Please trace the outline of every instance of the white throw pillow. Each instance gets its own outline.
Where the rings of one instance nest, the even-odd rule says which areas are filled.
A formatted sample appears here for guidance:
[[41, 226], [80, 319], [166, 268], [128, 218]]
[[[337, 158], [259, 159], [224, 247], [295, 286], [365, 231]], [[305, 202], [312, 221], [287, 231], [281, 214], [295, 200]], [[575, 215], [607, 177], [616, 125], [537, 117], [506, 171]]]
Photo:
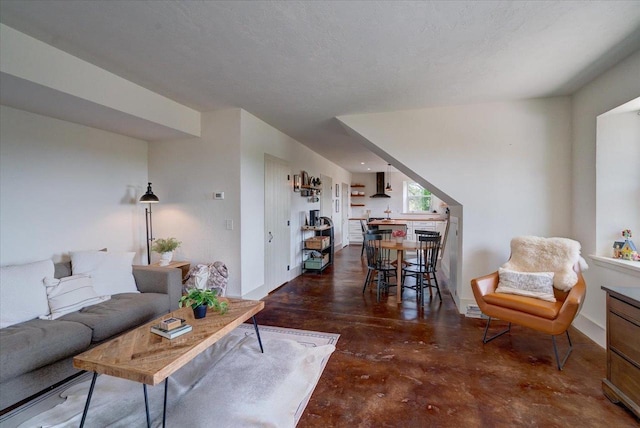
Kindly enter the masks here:
[[46, 289], [49, 307], [52, 314], [39, 317], [42, 319], [54, 320], [66, 314], [77, 311], [85, 307], [93, 305], [110, 299], [110, 296], [98, 296], [93, 288], [91, 276], [86, 275], [75, 275], [60, 279], [52, 278], [45, 278], [44, 284]]
[[0, 268], [0, 329], [49, 314], [49, 308], [45, 289], [43, 285], [44, 278], [54, 276], [54, 265], [51, 259], [37, 262], [12, 266], [7, 266]]
[[88, 275], [92, 278], [93, 287], [98, 296], [111, 295], [125, 293], [138, 293], [132, 271], [132, 263], [135, 252], [129, 252], [122, 253], [116, 252], [89, 251], [70, 252], [73, 275], [83, 274]]
[[499, 268], [499, 283], [495, 293], [515, 294], [539, 299], [551, 302], [556, 302], [553, 290], [554, 272], [534, 272], [528, 273], [512, 271], [504, 268]]

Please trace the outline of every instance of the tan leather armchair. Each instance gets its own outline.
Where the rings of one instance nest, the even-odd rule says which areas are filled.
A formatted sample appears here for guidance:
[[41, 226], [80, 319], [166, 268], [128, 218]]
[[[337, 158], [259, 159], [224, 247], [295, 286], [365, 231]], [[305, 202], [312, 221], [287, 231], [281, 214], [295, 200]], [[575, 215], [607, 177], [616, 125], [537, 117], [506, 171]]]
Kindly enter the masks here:
[[[550, 302], [534, 298], [510, 294], [495, 293], [499, 281], [498, 272], [471, 280], [471, 285], [477, 304], [482, 312], [489, 317], [484, 334], [483, 343], [486, 343], [510, 331], [511, 323], [513, 323], [552, 335], [554, 352], [558, 368], [560, 371], [572, 350], [572, 346], [568, 331], [569, 327], [582, 306], [586, 293], [586, 285], [577, 265], [574, 269], [578, 276], [578, 281], [568, 293], [553, 288], [556, 302]], [[555, 336], [566, 333], [569, 344], [569, 348], [561, 363], [559, 358]], [[488, 338], [487, 334], [492, 317], [509, 323], [508, 328]]]

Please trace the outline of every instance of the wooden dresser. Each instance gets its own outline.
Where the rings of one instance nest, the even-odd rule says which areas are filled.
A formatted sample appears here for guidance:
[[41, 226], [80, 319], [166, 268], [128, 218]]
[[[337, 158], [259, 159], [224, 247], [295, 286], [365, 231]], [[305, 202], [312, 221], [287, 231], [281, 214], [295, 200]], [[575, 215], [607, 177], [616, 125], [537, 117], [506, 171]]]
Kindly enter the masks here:
[[640, 417], [640, 288], [630, 287], [615, 287], [602, 287], [607, 293], [607, 377], [602, 382], [603, 393], [614, 403], [621, 402], [638, 417]]

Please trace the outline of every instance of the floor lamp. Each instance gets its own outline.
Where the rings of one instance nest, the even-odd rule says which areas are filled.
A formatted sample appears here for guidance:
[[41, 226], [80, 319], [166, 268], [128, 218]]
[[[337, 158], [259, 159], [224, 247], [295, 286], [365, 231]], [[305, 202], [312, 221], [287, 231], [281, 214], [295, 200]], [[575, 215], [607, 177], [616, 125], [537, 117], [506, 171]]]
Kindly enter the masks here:
[[146, 238], [147, 252], [148, 264], [151, 265], [151, 256], [150, 245], [153, 240], [152, 221], [152, 212], [151, 208], [152, 204], [158, 203], [159, 201], [158, 197], [152, 192], [151, 182], [149, 182], [146, 193], [140, 198], [139, 202], [149, 204], [148, 208], [145, 208], [146, 232]]

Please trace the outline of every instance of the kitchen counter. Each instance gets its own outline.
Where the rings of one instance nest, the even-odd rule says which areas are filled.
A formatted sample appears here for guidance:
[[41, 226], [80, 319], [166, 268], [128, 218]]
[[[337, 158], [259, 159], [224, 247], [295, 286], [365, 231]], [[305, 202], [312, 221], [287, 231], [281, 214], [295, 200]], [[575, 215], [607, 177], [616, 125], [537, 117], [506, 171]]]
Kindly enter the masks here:
[[408, 225], [406, 220], [400, 220], [392, 219], [390, 220], [376, 220], [370, 221], [369, 220], [368, 225], [373, 226], [381, 226], [385, 225], [390, 226], [404, 226]]
[[[416, 217], [418, 216], [411, 217], [406, 217], [400, 216], [398, 217], [394, 217], [389, 220], [394, 221], [400, 221], [404, 222], [413, 221], [446, 221], [447, 219], [445, 216], [435, 215], [433, 216]], [[367, 217], [350, 217], [349, 220], [367, 220]], [[379, 221], [389, 221], [385, 219], [386, 220], [376, 220]]]

